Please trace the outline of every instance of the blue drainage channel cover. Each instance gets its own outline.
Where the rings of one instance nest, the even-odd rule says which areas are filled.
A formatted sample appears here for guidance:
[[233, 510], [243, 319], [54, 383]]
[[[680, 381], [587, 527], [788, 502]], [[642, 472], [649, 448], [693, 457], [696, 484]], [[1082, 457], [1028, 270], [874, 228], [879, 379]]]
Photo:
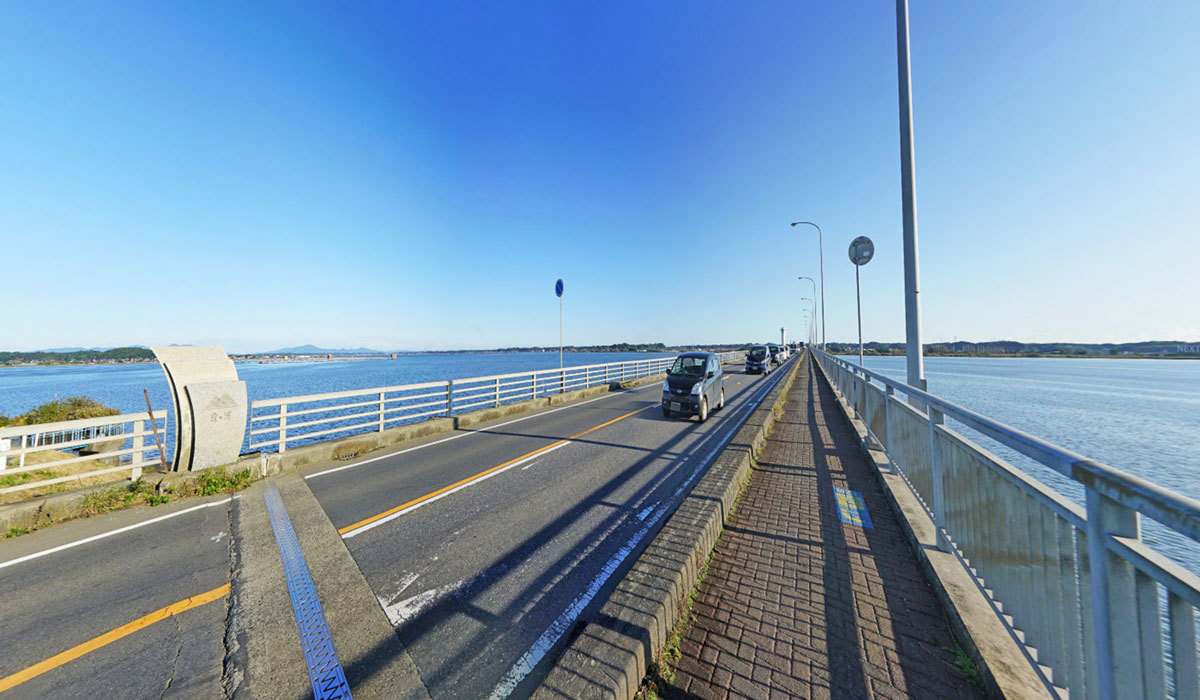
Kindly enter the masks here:
[[272, 483], [264, 487], [264, 497], [284, 569], [286, 581], [315, 700], [352, 699], [351, 693], [333, 643], [307, 563], [278, 490]]
[[873, 525], [861, 493], [838, 487], [833, 487], [836, 500], [839, 519], [844, 522], [859, 526], [873, 529]]

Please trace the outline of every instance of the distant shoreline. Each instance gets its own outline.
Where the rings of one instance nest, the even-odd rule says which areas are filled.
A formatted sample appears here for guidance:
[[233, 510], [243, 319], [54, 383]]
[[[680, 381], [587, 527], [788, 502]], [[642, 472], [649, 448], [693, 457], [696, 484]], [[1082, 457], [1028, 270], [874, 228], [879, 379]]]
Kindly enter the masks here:
[[[932, 353], [926, 352], [923, 357], [991, 358], [1006, 359], [1021, 359], [1030, 358], [1053, 359], [1144, 359], [1171, 360], [1200, 360], [1200, 355], [1188, 354], [1172, 354], [1166, 355], [1144, 354], [1121, 354], [1117, 355], [1099, 354], [1065, 354], [1043, 353]], [[905, 357], [904, 353], [883, 353], [864, 351], [864, 357]], [[857, 355], [857, 348], [850, 350], [839, 350], [832, 353], [840, 355]]]
[[[1079, 354], [1031, 353], [931, 353], [927, 351], [923, 357], [985, 358], [990, 359], [1099, 359], [1148, 360], [1200, 360], [1200, 354], [1124, 354], [1114, 355], [1094, 353]], [[234, 362], [269, 364], [363, 361], [390, 361], [389, 355], [371, 356], [339, 355], [331, 356], [229, 355]], [[17, 368], [102, 366], [109, 365], [135, 365], [158, 364], [157, 358], [143, 359], [101, 360], [70, 362], [33, 362], [0, 364], [0, 369]], [[526, 350], [464, 350], [460, 351], [415, 351], [395, 353], [397, 357], [408, 356], [477, 354], [544, 354], [540, 351]], [[676, 349], [650, 351], [596, 350], [564, 350], [564, 354], [600, 354], [605, 353], [638, 354], [666, 354], [685, 351]], [[869, 350], [864, 353], [864, 357], [904, 357], [904, 353], [881, 353]], [[829, 350], [833, 354], [848, 356], [857, 355], [857, 348], [849, 349], [840, 348]]]

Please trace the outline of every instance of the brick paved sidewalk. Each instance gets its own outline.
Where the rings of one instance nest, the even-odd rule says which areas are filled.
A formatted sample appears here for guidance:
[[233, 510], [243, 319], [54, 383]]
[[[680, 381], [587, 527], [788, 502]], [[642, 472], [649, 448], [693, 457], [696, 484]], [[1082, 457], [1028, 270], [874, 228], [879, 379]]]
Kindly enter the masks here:
[[[954, 666], [954, 639], [867, 462], [835, 404], [833, 393], [809, 362], [798, 377], [740, 503], [718, 543], [695, 603], [694, 620], [684, 633], [673, 686], [664, 694], [670, 698], [862, 698], [873, 697], [966, 698], [980, 695]], [[873, 527], [868, 528], [839, 521], [834, 486], [861, 492]]]

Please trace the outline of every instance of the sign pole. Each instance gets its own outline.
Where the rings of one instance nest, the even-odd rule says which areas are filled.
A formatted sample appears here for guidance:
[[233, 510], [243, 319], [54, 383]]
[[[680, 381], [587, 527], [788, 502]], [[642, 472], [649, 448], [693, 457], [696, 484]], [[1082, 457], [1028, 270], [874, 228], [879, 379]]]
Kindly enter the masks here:
[[861, 316], [861, 298], [860, 275], [860, 266], [855, 264], [856, 278], [856, 293], [857, 301], [858, 325], [859, 362], [860, 366], [864, 366]]
[[560, 391], [565, 392], [565, 374], [563, 370], [563, 300], [564, 284], [561, 278], [555, 282], [555, 292], [560, 302]]
[[861, 300], [860, 267], [866, 264], [874, 257], [874, 245], [870, 238], [863, 236], [859, 236], [851, 242], [848, 252], [849, 259], [855, 265], [856, 277], [856, 292], [858, 323], [859, 366], [864, 367], [864, 353], [862, 337], [861, 310]]

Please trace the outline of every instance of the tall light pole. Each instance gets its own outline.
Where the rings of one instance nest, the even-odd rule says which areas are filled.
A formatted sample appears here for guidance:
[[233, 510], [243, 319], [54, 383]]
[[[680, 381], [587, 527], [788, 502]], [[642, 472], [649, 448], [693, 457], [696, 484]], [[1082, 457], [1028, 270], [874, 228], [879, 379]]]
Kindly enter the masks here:
[[819, 226], [813, 222], [803, 221], [791, 222], [792, 227], [803, 224], [812, 226], [817, 229], [819, 237], [820, 268], [821, 288], [821, 349], [825, 350], [825, 304], [823, 268], [823, 234]]
[[[815, 302], [812, 298], [806, 297], [802, 297], [799, 301], [810, 301], [810, 305], [815, 316]], [[802, 309], [802, 311], [807, 312], [809, 309]]]
[[909, 41], [908, 0], [896, 0], [901, 168], [902, 190], [904, 275], [905, 292], [907, 383], [922, 390], [927, 388], [924, 375], [920, 312], [918, 247], [913, 134]]
[[[812, 285], [813, 289], [813, 293], [814, 299], [817, 295], [816, 290], [816, 281], [810, 277], [806, 276], [799, 276], [798, 279], [803, 281], [804, 280], [808, 280]], [[814, 320], [815, 318], [815, 301], [813, 301], [814, 313]], [[812, 332], [815, 334], [815, 324]]]
[[[803, 297], [800, 300], [801, 302], [809, 300], [813, 315], [812, 318], [815, 318], [815, 301], [811, 298], [807, 297]], [[802, 313], [809, 313], [809, 309], [801, 309]]]

